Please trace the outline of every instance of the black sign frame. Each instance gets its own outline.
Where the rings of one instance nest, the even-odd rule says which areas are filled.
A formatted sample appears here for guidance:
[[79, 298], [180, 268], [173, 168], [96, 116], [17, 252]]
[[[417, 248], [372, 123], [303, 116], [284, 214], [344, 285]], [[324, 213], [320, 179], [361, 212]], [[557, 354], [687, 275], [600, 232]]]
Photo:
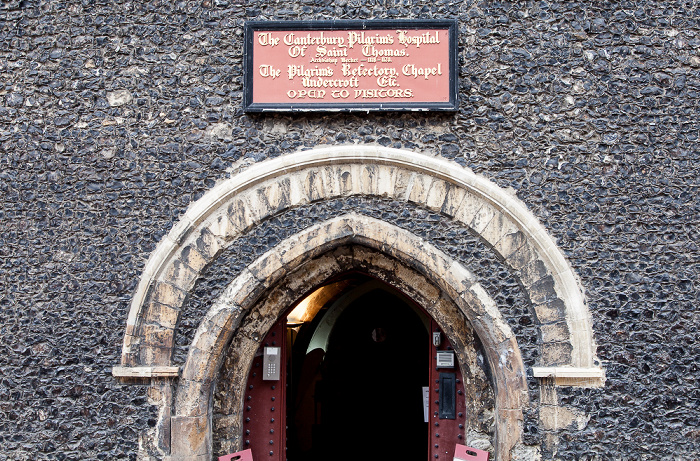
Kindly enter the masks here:
[[[324, 112], [417, 111], [457, 111], [459, 106], [458, 93], [457, 52], [457, 34], [458, 24], [457, 20], [439, 19], [423, 19], [419, 20], [347, 20], [329, 21], [325, 20], [315, 21], [247, 21], [244, 27], [244, 79], [243, 108], [245, 112]], [[288, 30], [299, 31], [362, 30], [393, 29], [395, 28], [408, 30], [429, 29], [448, 29], [449, 41], [449, 102], [399, 102], [389, 103], [373, 102], [351, 103], [253, 103], [254, 74], [253, 69], [253, 42], [255, 32], [262, 31]]]

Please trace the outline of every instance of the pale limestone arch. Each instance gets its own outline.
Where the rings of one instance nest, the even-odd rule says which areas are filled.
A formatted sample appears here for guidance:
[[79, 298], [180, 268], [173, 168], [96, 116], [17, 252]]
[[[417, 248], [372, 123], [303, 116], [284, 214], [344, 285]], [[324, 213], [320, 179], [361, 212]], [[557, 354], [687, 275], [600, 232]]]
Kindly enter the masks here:
[[[249, 314], [264, 292], [265, 298], [258, 306], [255, 318], [260, 318], [260, 333], [256, 338], [247, 338], [248, 346], [239, 346], [237, 353], [252, 356], [266, 331], [296, 298], [331, 277], [352, 268], [358, 260], [365, 265], [370, 274], [389, 274], [402, 284], [399, 288], [421, 305], [441, 325], [457, 348], [464, 341], [456, 333], [459, 323], [469, 322], [481, 341], [492, 375], [496, 401], [496, 434], [494, 442], [497, 460], [510, 460], [512, 448], [522, 439], [522, 410], [527, 401], [526, 373], [515, 337], [490, 297], [467, 268], [424, 240], [407, 231], [383, 221], [356, 214], [347, 214], [313, 226], [288, 238], [259, 258], [234, 279], [216, 300], [202, 320], [190, 347], [177, 390], [171, 428], [171, 460], [211, 459], [211, 392], [226, 349], [244, 316]], [[348, 244], [361, 246], [352, 256], [331, 254], [333, 249]], [[378, 253], [363, 252], [362, 247], [373, 249]], [[454, 306], [460, 312], [456, 316], [450, 306]], [[240, 380], [247, 373], [239, 373]]]
[[[468, 227], [494, 249], [517, 274], [533, 306], [542, 339], [540, 364], [533, 368], [534, 375], [570, 379], [580, 385], [600, 385], [604, 376], [595, 358], [590, 315], [584, 301], [583, 292], [572, 269], [543, 227], [517, 198], [488, 180], [445, 159], [412, 152], [381, 147], [352, 145], [316, 149], [292, 154], [261, 162], [219, 184], [191, 206], [177, 224], [162, 240], [147, 263], [130, 308], [122, 352], [122, 364], [126, 367], [146, 367], [150, 370], [170, 366], [175, 331], [182, 303], [203, 268], [243, 232], [271, 215], [309, 202], [353, 195], [382, 196], [415, 203], [444, 214]], [[116, 367], [115, 375], [128, 373], [128, 369]]]

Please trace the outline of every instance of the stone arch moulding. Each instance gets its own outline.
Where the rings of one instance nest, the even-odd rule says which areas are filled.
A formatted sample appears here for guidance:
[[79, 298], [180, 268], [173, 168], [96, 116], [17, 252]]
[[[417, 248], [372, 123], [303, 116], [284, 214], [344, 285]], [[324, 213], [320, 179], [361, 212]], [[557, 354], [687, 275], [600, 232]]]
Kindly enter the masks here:
[[[220, 294], [202, 320], [189, 348], [187, 360], [183, 367], [175, 398], [174, 414], [171, 419], [171, 461], [195, 459], [211, 459], [212, 434], [211, 396], [226, 350], [246, 313], [257, 311], [256, 322], [261, 322], [258, 338], [262, 338], [279, 316], [301, 296], [330, 278], [347, 271], [360, 269], [381, 279], [383, 274], [389, 273], [402, 284], [397, 287], [421, 305], [441, 326], [448, 336], [459, 330], [459, 323], [469, 322], [480, 340], [491, 371], [496, 400], [495, 405], [496, 432], [494, 442], [497, 460], [509, 460], [511, 451], [522, 438], [523, 407], [527, 402], [526, 372], [515, 336], [501, 315], [495, 303], [468, 269], [426, 241], [408, 231], [382, 221], [352, 212], [312, 226], [284, 240], [243, 270]], [[344, 245], [358, 245], [351, 255], [345, 253], [333, 254], [333, 250]], [[450, 337], [452, 344], [466, 346], [462, 337]]]
[[532, 304], [541, 335], [541, 361], [533, 370], [534, 376], [552, 378], [561, 385], [598, 386], [604, 382], [603, 371], [596, 359], [590, 316], [581, 287], [572, 269], [542, 225], [513, 194], [451, 161], [418, 153], [375, 146], [350, 145], [315, 149], [286, 155], [258, 163], [220, 183], [193, 204], [158, 245], [147, 262], [131, 304], [123, 343], [121, 365], [112, 369], [115, 376], [157, 377], [178, 375], [171, 362], [175, 331], [182, 303], [201, 271], [238, 236], [272, 214], [314, 201], [355, 195], [380, 196], [415, 203], [459, 221], [481, 237], [517, 274]]

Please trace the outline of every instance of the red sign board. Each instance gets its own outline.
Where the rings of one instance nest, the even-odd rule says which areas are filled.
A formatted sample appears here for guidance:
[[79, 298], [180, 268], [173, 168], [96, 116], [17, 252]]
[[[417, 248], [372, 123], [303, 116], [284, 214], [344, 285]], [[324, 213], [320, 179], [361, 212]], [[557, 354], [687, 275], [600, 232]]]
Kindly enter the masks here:
[[488, 461], [489, 456], [489, 452], [477, 449], [459, 444], [457, 444], [455, 450], [455, 455], [453, 461]]
[[246, 24], [246, 64], [244, 106], [247, 111], [345, 110], [456, 110], [456, 21], [416, 21], [252, 22]]
[[253, 461], [252, 452], [251, 448], [243, 451], [234, 453], [227, 455], [218, 457], [218, 461]]

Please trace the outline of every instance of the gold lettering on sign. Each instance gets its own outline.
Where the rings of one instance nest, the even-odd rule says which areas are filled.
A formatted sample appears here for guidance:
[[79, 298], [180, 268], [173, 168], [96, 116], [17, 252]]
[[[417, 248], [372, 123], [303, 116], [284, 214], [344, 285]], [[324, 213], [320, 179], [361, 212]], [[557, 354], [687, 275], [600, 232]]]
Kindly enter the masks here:
[[323, 45], [316, 48], [316, 58], [322, 58], [327, 56], [330, 57], [347, 57], [347, 48], [337, 48], [333, 47], [329, 48]]
[[271, 77], [273, 79], [279, 77], [281, 73], [281, 69], [276, 69], [271, 65], [260, 65], [259, 68], [259, 72], [261, 76], [267, 78], [267, 77]]
[[439, 62], [436, 67], [428, 68], [418, 68], [413, 64], [409, 64], [405, 65], [402, 69], [403, 75], [410, 76], [414, 78], [423, 77], [427, 80], [431, 76], [442, 75], [441, 66]]
[[414, 45], [418, 48], [420, 48], [421, 44], [440, 44], [438, 33], [438, 31], [434, 31], [434, 36], [429, 31], [419, 35], [408, 35], [408, 31], [404, 30], [400, 30], [396, 32], [399, 35], [398, 39], [399, 43], [407, 47], [410, 45]]
[[288, 65], [288, 75], [290, 80], [291, 80], [298, 76], [303, 77], [322, 76], [320, 77], [333, 76], [334, 71], [332, 67], [319, 68], [317, 65], [313, 68], [306, 68], [302, 65]]
[[265, 32], [267, 33], [262, 33], [258, 34], [258, 41], [260, 45], [265, 46], [271, 46], [273, 47], [279, 44], [279, 38], [273, 38], [271, 33], [269, 32]]
[[351, 49], [355, 44], [366, 45], [372, 45], [376, 44], [383, 45], [390, 45], [394, 43], [394, 37], [389, 34], [383, 35], [377, 33], [373, 35], [369, 35], [365, 36], [365, 31], [360, 32], [350, 31], [348, 34], [348, 45]]

